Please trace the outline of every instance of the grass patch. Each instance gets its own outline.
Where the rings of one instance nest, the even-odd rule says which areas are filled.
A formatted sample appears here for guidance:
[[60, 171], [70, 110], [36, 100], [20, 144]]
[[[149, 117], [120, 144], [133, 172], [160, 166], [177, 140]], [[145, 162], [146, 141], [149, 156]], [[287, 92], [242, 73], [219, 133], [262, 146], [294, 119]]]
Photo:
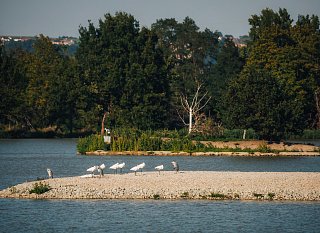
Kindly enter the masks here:
[[253, 193], [253, 196], [257, 198], [257, 199], [261, 199], [265, 197], [263, 196], [265, 195], [257, 193]]
[[50, 190], [51, 189], [49, 185], [48, 184], [39, 182], [40, 183], [35, 183], [33, 186], [33, 190], [32, 188], [29, 192], [29, 194], [35, 193], [38, 194], [42, 194]]
[[258, 146], [257, 151], [263, 153], [269, 153], [276, 152], [270, 148], [267, 144], [268, 143], [263, 142], [265, 143], [262, 143]]
[[212, 193], [208, 196], [211, 198], [219, 199], [223, 199], [227, 198], [227, 196], [223, 194], [219, 193]]
[[189, 198], [189, 193], [187, 192], [183, 192], [180, 197], [183, 198]]

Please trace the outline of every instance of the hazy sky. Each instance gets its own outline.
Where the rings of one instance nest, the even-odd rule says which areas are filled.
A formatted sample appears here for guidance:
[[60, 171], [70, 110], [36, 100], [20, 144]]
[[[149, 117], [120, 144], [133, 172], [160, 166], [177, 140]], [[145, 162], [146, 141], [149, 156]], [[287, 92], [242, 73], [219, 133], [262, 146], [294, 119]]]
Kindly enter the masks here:
[[202, 30], [208, 28], [213, 31], [218, 30], [225, 34], [230, 34], [236, 36], [247, 34], [249, 29], [248, 20], [251, 15], [260, 13], [262, 9], [268, 7], [277, 11], [280, 8], [286, 8], [293, 19], [296, 20], [298, 15], [314, 14], [320, 16], [320, 0], [314, 0], [222, 0], [218, 1], [214, 0], [0, 0], [0, 35], [20, 35], [33, 36], [41, 33], [50, 37], [67, 36], [74, 36], [78, 37], [78, 31], [79, 25], [88, 26], [88, 19], [95, 23], [107, 13], [113, 14], [118, 11], [124, 11], [131, 14], [139, 21], [141, 26], [146, 26], [148, 27], [158, 19], [163, 18], [174, 18], [180, 22], [187, 16], [191, 17]]

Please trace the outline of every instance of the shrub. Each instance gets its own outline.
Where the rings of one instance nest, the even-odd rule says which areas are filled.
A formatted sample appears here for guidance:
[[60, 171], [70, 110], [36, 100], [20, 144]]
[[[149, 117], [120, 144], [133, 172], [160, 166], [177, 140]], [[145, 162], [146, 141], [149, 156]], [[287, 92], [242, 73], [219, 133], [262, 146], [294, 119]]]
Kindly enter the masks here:
[[226, 195], [219, 193], [211, 193], [209, 197], [214, 198], [222, 199], [226, 198]]
[[189, 193], [187, 192], [183, 192], [180, 197], [183, 198], [189, 198]]
[[253, 196], [260, 199], [261, 198], [265, 197], [264, 196], [263, 194], [255, 193], [253, 193]]
[[257, 150], [260, 152], [265, 153], [269, 153], [274, 151], [265, 143], [261, 143], [258, 147]]
[[268, 193], [268, 197], [271, 201], [274, 197], [275, 195], [275, 193]]
[[29, 194], [35, 193], [38, 194], [42, 194], [50, 190], [51, 189], [49, 185], [44, 183], [38, 182], [40, 183], [35, 183], [33, 186], [33, 190], [32, 188], [29, 192]]

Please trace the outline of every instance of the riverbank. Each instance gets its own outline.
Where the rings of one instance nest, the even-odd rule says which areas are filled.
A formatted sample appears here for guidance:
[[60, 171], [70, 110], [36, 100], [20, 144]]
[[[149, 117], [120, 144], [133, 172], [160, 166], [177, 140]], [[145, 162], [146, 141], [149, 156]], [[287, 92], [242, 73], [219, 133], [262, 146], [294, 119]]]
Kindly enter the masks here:
[[267, 141], [259, 140], [248, 140], [246, 141], [201, 141], [201, 143], [215, 149], [217, 151], [207, 152], [186, 152], [182, 151], [178, 152], [168, 151], [105, 151], [103, 150], [91, 151], [84, 153], [87, 155], [124, 155], [165, 156], [320, 156], [320, 147], [312, 145], [280, 142], [281, 143], [268, 143]]
[[65, 199], [225, 199], [248, 200], [281, 200], [320, 201], [320, 173], [316, 172], [223, 172], [201, 171], [186, 171], [177, 173], [169, 171], [165, 171], [160, 173], [156, 172], [131, 173], [119, 175], [106, 175], [102, 177], [89, 178], [73, 177], [49, 179], [41, 182], [50, 186], [51, 190], [43, 194], [28, 194], [35, 184], [41, 181], [28, 182], [11, 187], [4, 190], [0, 191], [0, 198]]
[[86, 152], [85, 155], [104, 156], [124, 156], [128, 155], [141, 156], [250, 156], [254, 157], [273, 156], [320, 156], [320, 152], [284, 152], [276, 152], [278, 153], [270, 152], [264, 152], [266, 153], [260, 152], [186, 152], [180, 151], [182, 152], [162, 151], [120, 151], [122, 152], [116, 151], [108, 151], [98, 150], [96, 151]]

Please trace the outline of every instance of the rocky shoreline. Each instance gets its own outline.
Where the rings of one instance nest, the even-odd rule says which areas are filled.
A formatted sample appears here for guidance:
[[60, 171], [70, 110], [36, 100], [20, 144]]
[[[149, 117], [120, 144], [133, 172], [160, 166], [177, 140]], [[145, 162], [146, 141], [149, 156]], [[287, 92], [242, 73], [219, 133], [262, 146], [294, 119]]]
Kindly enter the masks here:
[[[156, 172], [130, 173], [119, 175], [108, 174], [102, 177], [86, 178], [76, 177], [72, 177], [49, 179], [41, 181], [28, 182], [11, 187], [0, 191], [0, 198], [18, 198], [41, 199], [174, 199], [201, 199], [254, 200], [287, 200], [310, 201], [320, 201], [320, 173], [316, 172], [225, 172], [203, 171], [185, 171], [177, 173], [170, 171], [165, 171], [160, 173]], [[50, 191], [40, 194], [30, 194], [29, 192], [34, 186], [34, 184], [40, 182], [50, 186]]]
[[267, 156], [273, 157], [280, 156], [320, 156], [320, 152], [312, 151], [286, 151], [274, 153], [275, 152], [264, 152], [266, 153], [260, 152], [186, 152], [180, 151], [182, 152], [162, 151], [120, 151], [122, 152], [116, 151], [110, 151], [96, 150], [98, 151], [94, 151], [86, 152], [85, 155], [104, 156], [124, 156], [128, 155], [141, 156], [248, 156], [257, 157], [262, 156], [260, 157]]

